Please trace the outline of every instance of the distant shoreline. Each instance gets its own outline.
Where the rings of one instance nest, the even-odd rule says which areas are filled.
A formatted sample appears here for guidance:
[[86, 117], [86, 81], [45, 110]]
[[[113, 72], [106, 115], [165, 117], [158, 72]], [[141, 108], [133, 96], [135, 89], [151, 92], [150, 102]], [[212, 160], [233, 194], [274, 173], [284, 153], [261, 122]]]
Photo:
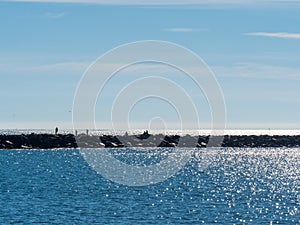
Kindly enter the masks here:
[[191, 135], [182, 135], [184, 136], [174, 135], [150, 134], [145, 136], [141, 135], [123, 135], [119, 136], [107, 135], [89, 135], [81, 134], [77, 136], [70, 134], [40, 134], [32, 133], [30, 134], [11, 135], [1, 134], [0, 137], [0, 149], [46, 149], [65, 148], [69, 149], [73, 148], [111, 148], [134, 147], [188, 147], [195, 148], [218, 147], [240, 147], [255, 148], [262, 147], [266, 148], [271, 147], [300, 147], [300, 135], [225, 135], [221, 144], [219, 146], [209, 142], [211, 136], [205, 135], [199, 135], [195, 136]]

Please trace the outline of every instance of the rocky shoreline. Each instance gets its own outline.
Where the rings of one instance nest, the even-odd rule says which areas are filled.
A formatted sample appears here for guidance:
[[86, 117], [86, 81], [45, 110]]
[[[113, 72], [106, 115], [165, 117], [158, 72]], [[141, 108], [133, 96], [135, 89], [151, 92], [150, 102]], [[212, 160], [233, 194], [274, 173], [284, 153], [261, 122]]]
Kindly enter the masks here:
[[[178, 135], [173, 135], [165, 136], [161, 134], [153, 135], [145, 135], [147, 136], [139, 135], [140, 136], [132, 135], [117, 136], [107, 135], [96, 136], [88, 135], [79, 135], [75, 137], [73, 134], [39, 134], [31, 133], [33, 134], [11, 135], [0, 135], [0, 149], [44, 149], [67, 148], [110, 148], [133, 147], [195, 147], [204, 148], [208, 145], [211, 147], [220, 147], [213, 144], [208, 144], [210, 137], [208, 136], [194, 136], [186, 135], [181, 137]], [[225, 135], [221, 147], [245, 147], [251, 148], [264, 147], [300, 147], [300, 135], [295, 136], [275, 135], [274, 136], [268, 135], [259, 135], [261, 136], [253, 135]]]

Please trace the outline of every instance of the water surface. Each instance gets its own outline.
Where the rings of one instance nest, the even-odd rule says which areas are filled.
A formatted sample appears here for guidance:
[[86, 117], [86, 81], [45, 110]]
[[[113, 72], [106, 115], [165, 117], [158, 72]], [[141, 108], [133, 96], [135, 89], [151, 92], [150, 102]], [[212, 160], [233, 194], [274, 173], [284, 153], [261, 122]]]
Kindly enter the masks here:
[[[159, 184], [140, 187], [132, 187], [117, 184], [107, 180], [90, 168], [81, 155], [78, 150], [6, 150], [0, 151], [0, 205], [0, 224], [41, 224], [45, 223], [54, 224], [300, 224], [300, 149], [242, 149], [222, 148], [211, 150], [197, 149], [192, 159], [185, 167], [174, 176]], [[147, 158], [150, 151], [139, 151], [139, 157], [131, 153], [137, 149], [127, 149], [122, 156], [127, 163]], [[120, 159], [121, 150], [117, 150], [116, 157]], [[152, 148], [151, 155], [156, 154]], [[158, 155], [160, 150], [156, 149]]]

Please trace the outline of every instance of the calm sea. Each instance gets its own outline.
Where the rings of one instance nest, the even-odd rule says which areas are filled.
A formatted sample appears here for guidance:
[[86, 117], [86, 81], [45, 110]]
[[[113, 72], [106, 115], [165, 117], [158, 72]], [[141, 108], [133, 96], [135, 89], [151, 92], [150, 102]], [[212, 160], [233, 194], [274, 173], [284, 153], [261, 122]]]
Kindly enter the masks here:
[[[192, 159], [177, 174], [158, 184], [139, 187], [121, 185], [108, 180], [95, 172], [84, 159], [78, 150], [6, 150], [0, 151], [0, 224], [227, 224], [300, 224], [300, 149], [249, 149], [222, 148], [209, 150], [201, 149], [194, 151]], [[116, 151], [118, 155], [123, 154], [123, 158], [133, 157], [133, 161], [144, 159], [150, 156], [159, 155], [160, 149], [126, 149], [124, 153], [120, 150]], [[135, 151], [141, 157], [136, 157]]]

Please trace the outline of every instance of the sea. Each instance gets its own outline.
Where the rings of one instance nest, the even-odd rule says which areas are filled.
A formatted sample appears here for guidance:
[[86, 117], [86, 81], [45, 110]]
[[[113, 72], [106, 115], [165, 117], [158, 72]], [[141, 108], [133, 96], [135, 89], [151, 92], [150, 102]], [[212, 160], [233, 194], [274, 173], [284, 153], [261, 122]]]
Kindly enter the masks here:
[[[205, 149], [181, 148], [180, 152], [187, 153], [191, 156], [187, 162], [171, 175], [160, 181], [142, 185], [126, 184], [117, 182], [95, 168], [86, 158], [84, 154], [89, 149], [0, 150], [0, 224], [227, 224], [300, 224], [300, 148], [211, 148]], [[146, 168], [150, 165], [162, 166], [159, 171], [167, 170], [160, 162], [166, 159], [174, 152], [174, 148], [167, 149], [157, 148], [125, 148], [123, 149], [105, 149], [117, 160], [127, 165], [138, 165]], [[5, 134], [30, 133], [34, 131], [15, 131], [1, 130]], [[115, 173], [121, 175], [116, 168]], [[138, 176], [133, 178], [140, 179]]]

